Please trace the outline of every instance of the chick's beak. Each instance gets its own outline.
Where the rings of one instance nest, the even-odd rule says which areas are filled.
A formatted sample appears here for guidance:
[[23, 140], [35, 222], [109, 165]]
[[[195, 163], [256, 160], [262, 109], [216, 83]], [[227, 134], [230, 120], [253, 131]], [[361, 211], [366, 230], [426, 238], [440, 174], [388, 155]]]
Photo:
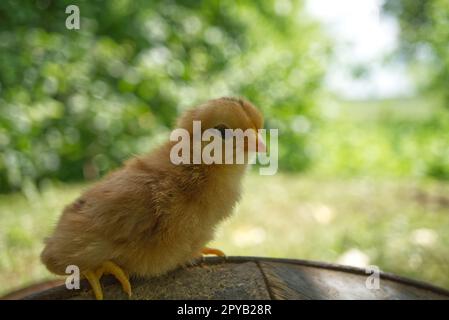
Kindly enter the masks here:
[[264, 140], [260, 133], [259, 134], [258, 132], [256, 141], [257, 143], [257, 152], [259, 152], [263, 153], [267, 151], [266, 145]]
[[256, 140], [255, 149], [254, 146], [249, 146], [249, 151], [257, 152], [262, 153], [266, 152], [266, 145], [264, 140], [260, 133], [257, 133], [257, 130], [256, 133]]

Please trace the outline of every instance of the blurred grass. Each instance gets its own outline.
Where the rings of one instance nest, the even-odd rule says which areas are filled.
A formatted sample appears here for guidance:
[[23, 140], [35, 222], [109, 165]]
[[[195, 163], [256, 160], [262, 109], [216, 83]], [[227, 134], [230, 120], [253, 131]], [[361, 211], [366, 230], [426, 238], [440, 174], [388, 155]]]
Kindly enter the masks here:
[[267, 177], [252, 175], [246, 180], [245, 189], [246, 194], [233, 219], [229, 220], [220, 230], [214, 245], [225, 250], [228, 254], [284, 257], [317, 260], [362, 266], [372, 264], [377, 265], [383, 270], [423, 280], [449, 288], [449, 217], [449, 185], [435, 182], [419, 182], [406, 180], [344, 179], [325, 179], [312, 176], [288, 175], [281, 174], [273, 177]]
[[26, 194], [0, 195], [0, 294], [4, 293], [13, 288], [20, 287], [47, 278], [51, 278], [50, 274], [40, 262], [39, 256], [43, 246], [43, 239], [50, 234], [51, 230], [63, 207], [77, 196], [81, 189], [79, 185], [59, 185], [45, 187], [41, 194], [29, 187]]
[[[221, 248], [229, 255], [243, 255], [297, 258], [362, 265], [375, 264], [383, 270], [423, 280], [449, 288], [449, 233], [449, 185], [445, 183], [358, 179], [341, 180], [337, 179], [325, 179], [312, 176], [290, 175], [261, 176], [251, 173], [244, 181], [244, 196], [234, 215], [219, 228], [216, 239], [211, 245]], [[1, 248], [0, 253], [0, 294], [31, 283], [52, 277], [38, 260], [43, 238], [48, 235], [63, 206], [74, 199], [82, 189], [82, 185], [56, 185], [45, 188], [40, 194], [30, 191], [27, 196], [17, 194], [0, 197]]]

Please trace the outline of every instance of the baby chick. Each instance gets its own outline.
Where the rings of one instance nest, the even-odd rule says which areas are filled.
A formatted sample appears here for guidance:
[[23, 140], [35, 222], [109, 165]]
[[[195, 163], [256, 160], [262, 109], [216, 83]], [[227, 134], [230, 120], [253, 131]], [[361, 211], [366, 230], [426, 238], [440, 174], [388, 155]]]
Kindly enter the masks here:
[[[99, 280], [104, 273], [112, 273], [121, 283], [124, 291], [131, 296], [131, 287], [128, 276], [158, 276], [190, 262], [202, 254], [224, 255], [221, 251], [204, 247], [213, 237], [215, 227], [222, 220], [230, 215], [240, 195], [240, 183], [246, 168], [246, 164], [173, 164], [170, 160], [170, 151], [175, 142], [169, 141], [147, 155], [135, 157], [127, 161], [123, 167], [111, 173], [97, 183], [64, 209], [52, 236], [46, 239], [46, 245], [41, 255], [42, 261], [52, 273], [64, 275], [67, 265], [76, 265], [89, 282], [97, 299], [104, 298]], [[223, 133], [223, 128], [238, 129], [259, 129], [263, 127], [263, 116], [249, 101], [233, 98], [219, 98], [208, 102], [188, 111], [179, 119], [177, 126], [191, 133], [193, 120], [199, 120], [203, 131], [209, 128], [216, 128]], [[248, 148], [248, 144], [243, 145], [245, 154], [254, 151], [264, 151], [265, 145], [259, 134], [256, 150]]]

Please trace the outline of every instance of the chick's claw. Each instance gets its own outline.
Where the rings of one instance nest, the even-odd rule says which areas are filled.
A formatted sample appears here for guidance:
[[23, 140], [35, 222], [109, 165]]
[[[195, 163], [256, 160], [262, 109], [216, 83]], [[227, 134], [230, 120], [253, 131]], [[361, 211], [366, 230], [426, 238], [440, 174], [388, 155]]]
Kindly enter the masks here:
[[121, 284], [124, 292], [130, 297], [132, 293], [131, 286], [128, 275], [121, 269], [118, 265], [111, 261], [105, 261], [95, 272], [89, 271], [85, 272], [84, 274], [88, 280], [94, 292], [95, 296], [97, 300], [103, 300], [103, 294], [100, 282], [99, 281], [104, 274], [112, 274]]
[[97, 276], [97, 273], [90, 270], [88, 270], [83, 273], [92, 288], [96, 299], [99, 300], [103, 300], [103, 294], [101, 285], [99, 279], [101, 278]]
[[225, 253], [222, 251], [218, 249], [206, 247], [202, 249], [201, 253], [204, 255], [214, 255], [222, 257], [225, 257]]
[[131, 286], [128, 275], [121, 269], [118, 265], [111, 261], [107, 261], [102, 264], [103, 265], [99, 268], [102, 276], [102, 274], [112, 274], [121, 284], [124, 292], [128, 294], [129, 298], [130, 297], [132, 293]]

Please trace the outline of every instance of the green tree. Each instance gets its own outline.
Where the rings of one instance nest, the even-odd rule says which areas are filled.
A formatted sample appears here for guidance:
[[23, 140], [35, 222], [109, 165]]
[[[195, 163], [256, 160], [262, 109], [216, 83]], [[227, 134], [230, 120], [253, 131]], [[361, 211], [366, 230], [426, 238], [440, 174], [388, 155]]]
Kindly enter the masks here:
[[[267, 126], [281, 128], [281, 163], [288, 169], [306, 168], [308, 161], [306, 146], [308, 130], [298, 129], [298, 122], [307, 122], [312, 115], [313, 106], [330, 51], [328, 42], [323, 36], [318, 25], [305, 16], [302, 1], [256, 1], [235, 3], [228, 1], [149, 1], [145, 0], [79, 1], [54, 0], [20, 1], [0, 1], [0, 191], [19, 189], [26, 183], [35, 183], [47, 178], [61, 179], [66, 181], [97, 176], [114, 167], [131, 154], [145, 152], [164, 135], [180, 111], [194, 104], [213, 97], [231, 94], [245, 96], [263, 108], [268, 119]], [[65, 8], [71, 4], [79, 5], [81, 15], [81, 30], [67, 30]]]
[[384, 5], [384, 11], [388, 14], [392, 15], [397, 18], [400, 29], [400, 38], [401, 42], [400, 51], [400, 56], [407, 61], [413, 63], [415, 68], [413, 68], [418, 82], [428, 89], [433, 89], [442, 94], [449, 105], [449, 34], [449, 0], [422, 0], [418, 1], [410, 0], [387, 0]]

